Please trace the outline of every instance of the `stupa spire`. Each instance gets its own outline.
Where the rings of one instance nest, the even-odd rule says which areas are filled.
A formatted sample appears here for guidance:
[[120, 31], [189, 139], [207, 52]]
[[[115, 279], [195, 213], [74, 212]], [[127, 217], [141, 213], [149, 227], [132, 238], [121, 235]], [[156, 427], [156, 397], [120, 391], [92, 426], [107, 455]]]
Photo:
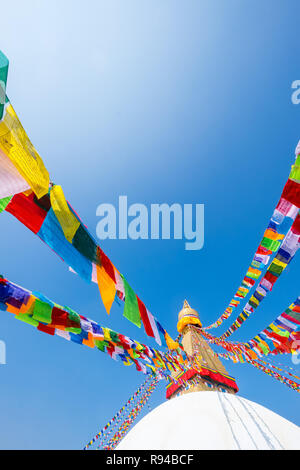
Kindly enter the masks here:
[[183, 307], [180, 311], [178, 315], [178, 319], [177, 328], [179, 333], [182, 333], [185, 326], [191, 324], [197, 325], [200, 327], [202, 327], [198, 312], [192, 308], [190, 306], [187, 300], [184, 300]]
[[183, 393], [188, 393], [198, 391], [210, 391], [214, 390], [231, 393], [236, 393], [238, 389], [236, 384], [234, 378], [229, 376], [225, 368], [217, 355], [211, 348], [201, 333], [202, 327], [198, 312], [190, 306], [187, 300], [184, 300], [183, 306], [178, 315], [177, 329], [182, 336], [182, 345], [188, 361], [189, 367], [186, 372], [178, 371], [172, 375], [176, 382], [167, 387], [167, 398], [172, 398]]

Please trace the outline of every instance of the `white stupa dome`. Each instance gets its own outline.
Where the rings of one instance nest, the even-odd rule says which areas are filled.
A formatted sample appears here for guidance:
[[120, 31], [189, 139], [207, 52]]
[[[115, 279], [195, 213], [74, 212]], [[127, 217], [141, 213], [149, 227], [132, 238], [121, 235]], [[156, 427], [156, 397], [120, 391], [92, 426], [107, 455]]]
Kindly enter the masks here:
[[300, 449], [300, 428], [277, 414], [258, 404], [236, 395], [214, 391], [202, 391], [185, 394], [162, 404], [147, 415], [137, 424], [129, 432], [115, 450], [180, 450], [257, 449], [263, 450], [268, 449]]

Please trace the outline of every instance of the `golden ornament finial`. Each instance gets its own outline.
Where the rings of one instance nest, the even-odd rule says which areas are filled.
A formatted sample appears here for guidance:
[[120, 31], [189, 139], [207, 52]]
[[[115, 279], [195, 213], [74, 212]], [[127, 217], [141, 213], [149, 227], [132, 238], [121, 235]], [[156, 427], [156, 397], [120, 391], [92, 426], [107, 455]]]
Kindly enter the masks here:
[[177, 328], [179, 333], [181, 333], [182, 332], [184, 327], [189, 324], [196, 325], [202, 327], [202, 325], [199, 318], [198, 312], [192, 308], [190, 306], [186, 299], [184, 301], [182, 310], [180, 312], [179, 311]]

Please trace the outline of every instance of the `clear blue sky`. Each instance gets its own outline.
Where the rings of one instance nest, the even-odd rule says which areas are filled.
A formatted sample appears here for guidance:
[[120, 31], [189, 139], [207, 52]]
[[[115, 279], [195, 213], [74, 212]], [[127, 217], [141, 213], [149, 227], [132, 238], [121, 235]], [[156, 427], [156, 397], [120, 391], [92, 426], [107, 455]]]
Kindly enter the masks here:
[[[62, 185], [68, 199], [94, 235], [97, 223], [96, 208], [101, 202], [116, 203], [119, 195], [127, 195], [130, 203], [205, 203], [205, 245], [201, 251], [185, 251], [183, 241], [153, 240], [110, 240], [102, 242], [102, 247], [148, 307], [176, 337], [177, 314], [185, 298], [198, 310], [204, 324], [210, 324], [223, 312], [244, 275], [280, 195], [294, 157], [294, 149], [300, 137], [300, 107], [291, 103], [291, 83], [300, 78], [299, 51], [299, 2], [219, 0], [199, 1], [89, 0], [85, 2], [73, 0], [55, 1], [11, 0], [2, 7], [1, 48], [10, 60], [8, 94], [32, 141], [41, 154], [53, 180]], [[112, 360], [101, 352], [51, 337], [15, 320], [11, 314], [1, 313], [0, 337], [7, 344], [7, 365], [0, 365], [0, 448], [81, 448], [115, 413], [144, 379], [143, 375]], [[122, 308], [115, 305], [108, 318], [95, 284], [89, 285], [75, 275], [37, 238], [10, 215], [5, 213], [0, 216], [1, 240], [1, 272], [10, 279], [30, 289], [40, 291], [54, 300], [133, 338], [153, 345], [141, 331], [122, 317]], [[256, 401], [300, 425], [299, 395], [287, 387], [248, 365], [236, 365], [226, 362], [229, 373], [237, 378], [241, 396]], [[299, 275], [300, 260], [297, 256], [276, 285], [273, 292], [232, 339], [247, 340], [267, 325], [300, 294]], [[162, 383], [151, 401], [155, 406], [164, 401], [164, 387]]]

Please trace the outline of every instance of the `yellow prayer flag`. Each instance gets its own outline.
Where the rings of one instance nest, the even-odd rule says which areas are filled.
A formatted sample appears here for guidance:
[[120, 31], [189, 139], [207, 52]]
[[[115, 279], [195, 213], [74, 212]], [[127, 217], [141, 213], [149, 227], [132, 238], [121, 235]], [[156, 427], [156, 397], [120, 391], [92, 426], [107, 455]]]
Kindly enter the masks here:
[[258, 307], [259, 303], [259, 300], [252, 295], [250, 299], [250, 301], [257, 305]]
[[111, 341], [110, 332], [109, 334], [109, 329], [107, 328], [102, 328], [103, 330], [104, 336], [104, 340], [109, 341]]
[[252, 274], [256, 278], [258, 278], [260, 276], [261, 272], [259, 269], [255, 269], [251, 267], [249, 267], [248, 270], [247, 274], [250, 278]]
[[247, 292], [250, 290], [247, 288], [243, 287], [239, 287], [238, 291], [243, 292]]
[[276, 241], [281, 240], [284, 238], [284, 234], [279, 234], [279, 233], [272, 231], [274, 230], [267, 229], [264, 234], [264, 238], [265, 237], [272, 240]]
[[54, 185], [51, 189], [50, 194], [50, 199], [52, 208], [60, 224], [66, 238], [71, 244], [74, 236], [80, 225], [80, 223], [73, 213], [70, 210], [64, 195], [62, 188], [58, 185]]
[[282, 333], [282, 330], [276, 326], [272, 323], [272, 324], [269, 325], [269, 328], [273, 331], [278, 334]]
[[173, 340], [167, 332], [165, 332], [165, 339], [168, 349], [173, 350], [177, 349], [179, 346], [179, 344]]
[[123, 363], [125, 366], [129, 366], [133, 364], [132, 363], [127, 356], [124, 361], [123, 359]]
[[38, 198], [40, 198], [48, 192], [50, 179], [47, 171], [41, 158], [29, 139], [11, 104], [8, 104], [4, 118], [0, 123], [0, 148], [11, 161], [21, 175], [26, 181], [32, 189]]
[[272, 263], [276, 265], [284, 268], [285, 269], [287, 265], [287, 263], [285, 263], [281, 261], [280, 261], [276, 258], [274, 258], [272, 262]]

